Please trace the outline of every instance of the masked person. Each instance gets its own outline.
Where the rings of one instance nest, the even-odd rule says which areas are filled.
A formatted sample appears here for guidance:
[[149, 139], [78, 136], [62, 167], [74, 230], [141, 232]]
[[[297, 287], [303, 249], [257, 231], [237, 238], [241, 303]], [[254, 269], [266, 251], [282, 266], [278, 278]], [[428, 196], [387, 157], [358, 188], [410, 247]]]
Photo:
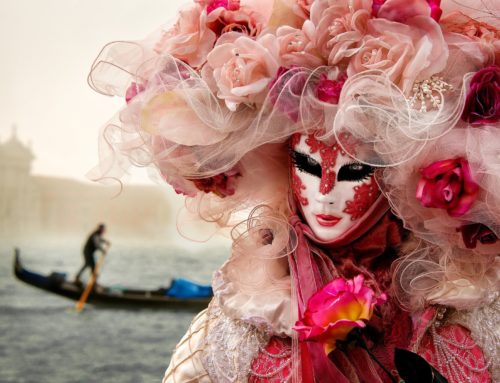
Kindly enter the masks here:
[[390, 382], [402, 380], [395, 356], [397, 348], [410, 351], [426, 359], [431, 378], [440, 372], [450, 383], [498, 381], [498, 295], [500, 215], [498, 149], [498, 87], [500, 83], [498, 18], [486, 15], [481, 4], [462, 6], [450, 1], [386, 1], [231, 1], [198, 0], [180, 11], [177, 23], [139, 42], [116, 42], [105, 47], [92, 67], [90, 82], [100, 93], [125, 96], [127, 105], [103, 131], [103, 138], [112, 150], [103, 160], [109, 166], [96, 177], [117, 177], [126, 171], [126, 164], [155, 165], [164, 180], [187, 197], [185, 217], [181, 215], [177, 227], [187, 232], [189, 219], [196, 216], [215, 228], [231, 229], [232, 247], [228, 261], [213, 275], [214, 300], [194, 320], [175, 350], [163, 382]]

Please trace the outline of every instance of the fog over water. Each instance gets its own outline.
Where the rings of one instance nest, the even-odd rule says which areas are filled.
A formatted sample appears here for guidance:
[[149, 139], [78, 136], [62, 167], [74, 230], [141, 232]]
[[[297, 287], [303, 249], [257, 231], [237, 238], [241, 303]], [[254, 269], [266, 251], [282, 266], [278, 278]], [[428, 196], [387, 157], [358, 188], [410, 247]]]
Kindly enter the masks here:
[[98, 130], [124, 104], [124, 100], [99, 95], [88, 87], [86, 79], [90, 66], [104, 44], [114, 40], [141, 39], [162, 24], [171, 23], [179, 6], [191, 0], [171, 0], [160, 2], [153, 0], [102, 1], [52, 0], [41, 2], [20, 0], [0, 2], [0, 42], [2, 46], [0, 102], [2, 109], [0, 116], [0, 383], [32, 382], [41, 383], [159, 382], [174, 347], [195, 313], [164, 310], [121, 310], [88, 306], [81, 315], [74, 312], [73, 302], [30, 287], [16, 280], [12, 272], [13, 248], [19, 246], [25, 267], [44, 274], [56, 271], [66, 272], [71, 279], [82, 264], [81, 249], [86, 236], [101, 221], [108, 225], [107, 237], [113, 242], [98, 283], [153, 289], [168, 285], [172, 277], [186, 277], [201, 283], [209, 283], [212, 273], [229, 255], [227, 241], [196, 243], [184, 239], [179, 235], [175, 224], [177, 213], [183, 202], [173, 191], [148, 181], [145, 172], [132, 174], [132, 183], [149, 183], [149, 187], [130, 184], [126, 179], [121, 194], [117, 197], [116, 189], [103, 189], [89, 183], [84, 175], [98, 163]]
[[[3, 244], [0, 248], [0, 383], [73, 383], [135, 383], [160, 381], [175, 345], [187, 328], [195, 312], [143, 309], [137, 310], [102, 308], [87, 305], [83, 313], [77, 314], [74, 309], [74, 302], [36, 289], [15, 279], [12, 272], [12, 248]], [[168, 286], [171, 278], [178, 276], [186, 277], [201, 283], [209, 283], [212, 273], [227, 256], [227, 248], [206, 246], [202, 254], [196, 249], [177, 248], [158, 242], [147, 244], [113, 244], [106, 259], [99, 283], [107, 285], [153, 288]], [[81, 264], [80, 243], [34, 242], [18, 242], [21, 249], [21, 256], [26, 268], [44, 273], [56, 270], [68, 272], [68, 278], [72, 278]]]

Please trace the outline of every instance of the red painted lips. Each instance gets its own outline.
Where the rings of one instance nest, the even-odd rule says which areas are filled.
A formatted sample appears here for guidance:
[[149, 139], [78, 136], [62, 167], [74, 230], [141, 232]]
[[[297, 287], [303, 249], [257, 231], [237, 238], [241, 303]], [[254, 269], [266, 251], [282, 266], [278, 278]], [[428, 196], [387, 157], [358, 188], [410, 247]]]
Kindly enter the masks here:
[[321, 226], [330, 227], [334, 226], [342, 219], [336, 216], [323, 214], [318, 214], [316, 215], [315, 216], [317, 221]]

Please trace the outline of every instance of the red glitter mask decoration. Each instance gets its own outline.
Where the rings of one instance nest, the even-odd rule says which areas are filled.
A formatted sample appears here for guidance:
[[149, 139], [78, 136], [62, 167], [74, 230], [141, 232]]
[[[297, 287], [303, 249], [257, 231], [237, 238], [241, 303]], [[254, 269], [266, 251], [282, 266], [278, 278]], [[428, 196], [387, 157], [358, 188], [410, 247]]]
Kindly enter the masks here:
[[[334, 188], [336, 177], [336, 173], [334, 169], [338, 154], [341, 149], [339, 145], [336, 144], [329, 146], [319, 141], [311, 133], [305, 141], [310, 148], [310, 153], [315, 153], [319, 152], [321, 159], [322, 174], [319, 191], [323, 194], [329, 193]], [[342, 154], [345, 155], [345, 154], [342, 150]]]
[[[380, 191], [373, 175], [374, 168], [357, 162], [348, 156], [341, 146], [336, 143], [330, 145], [316, 139], [315, 134], [303, 135], [298, 134], [293, 136], [290, 143], [292, 151], [291, 185], [296, 199], [300, 205], [305, 219], [311, 228], [320, 238], [328, 240], [340, 235], [344, 232], [365, 214], [380, 196]], [[353, 141], [352, 146], [347, 149], [351, 153], [355, 153], [356, 145]], [[348, 142], [353, 140], [342, 140]]]

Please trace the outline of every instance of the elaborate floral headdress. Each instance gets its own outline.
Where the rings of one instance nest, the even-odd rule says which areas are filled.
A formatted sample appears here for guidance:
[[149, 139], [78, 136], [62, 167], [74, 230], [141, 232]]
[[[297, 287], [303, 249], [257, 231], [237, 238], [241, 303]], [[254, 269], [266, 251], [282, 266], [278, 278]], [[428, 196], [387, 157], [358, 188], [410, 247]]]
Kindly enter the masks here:
[[[500, 234], [500, 68], [499, 11], [489, 3], [428, 0], [195, 0], [179, 12], [177, 23], [157, 32], [142, 41], [109, 43], [93, 64], [89, 82], [97, 92], [124, 97], [128, 105], [102, 130], [103, 143], [98, 178], [119, 178], [130, 164], [154, 165], [177, 192], [196, 198], [196, 206], [203, 218], [228, 225], [231, 213], [264, 204], [286, 211], [287, 173], [281, 145], [294, 133], [315, 132], [321, 140], [336, 140], [349, 155], [364, 163], [383, 168], [377, 179], [394, 212], [423, 244], [400, 263], [396, 275], [411, 298], [403, 303], [416, 304], [423, 298], [462, 307], [488, 299], [498, 277], [485, 267], [495, 261], [499, 248], [495, 243]], [[364, 150], [351, 150], [362, 145]]]

